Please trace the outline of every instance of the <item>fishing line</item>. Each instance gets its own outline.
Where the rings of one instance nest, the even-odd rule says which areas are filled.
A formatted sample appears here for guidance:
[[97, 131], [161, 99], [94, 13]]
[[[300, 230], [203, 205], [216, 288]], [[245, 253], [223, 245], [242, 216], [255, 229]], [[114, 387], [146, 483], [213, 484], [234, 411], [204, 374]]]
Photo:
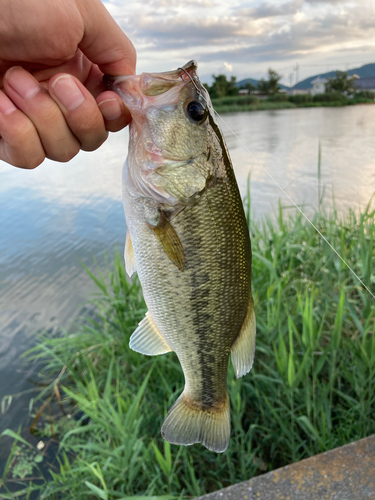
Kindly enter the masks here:
[[285, 191], [277, 181], [272, 175], [262, 164], [254, 155], [245, 144], [225, 121], [214, 109], [214, 112], [237, 139], [252, 157], [260, 166], [267, 174], [292, 204], [301, 214], [308, 222], [317, 232], [320, 236], [328, 245], [331, 249], [339, 258], [357, 279], [372, 297], [375, 301], [375, 296], [372, 292], [355, 272], [351, 267], [332, 245], [316, 226], [310, 219], [293, 200]]
[[[212, 107], [213, 111], [217, 116], [233, 134], [246, 150], [252, 157], [260, 166], [288, 199], [292, 204], [315, 230], [331, 249], [350, 271], [367, 291], [375, 301], [375, 296], [372, 292], [361, 279], [351, 267], [332, 245], [316, 226], [310, 219], [294, 201], [286, 192], [282, 187], [272, 175], [254, 155], [245, 144], [226, 122]], [[206, 98], [201, 91], [197, 86], [193, 78], [186, 70], [182, 68], [177, 68], [183, 71], [188, 77], [196, 89], [199, 95], [201, 95], [208, 105], [210, 106]], [[204, 87], [201, 89], [207, 92]], [[181, 74], [181, 78], [184, 82], [184, 80]]]

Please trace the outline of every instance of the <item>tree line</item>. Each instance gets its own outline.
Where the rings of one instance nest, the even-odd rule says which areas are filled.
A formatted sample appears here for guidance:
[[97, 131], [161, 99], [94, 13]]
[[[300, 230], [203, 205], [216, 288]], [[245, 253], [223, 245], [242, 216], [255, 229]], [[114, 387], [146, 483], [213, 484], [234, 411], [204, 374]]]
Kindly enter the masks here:
[[[213, 79], [212, 85], [204, 84], [212, 98], [219, 98], [238, 95], [241, 89], [246, 89], [250, 94], [255, 93], [260, 93], [268, 95], [274, 95], [280, 92], [279, 80], [283, 77], [273, 69], [269, 68], [267, 78], [259, 80], [256, 86], [249, 82], [239, 87], [236, 76], [232, 76], [228, 79], [226, 74], [212, 75]], [[327, 78], [326, 93], [339, 92], [344, 95], [354, 94], [356, 91], [354, 76], [349, 76], [347, 72], [337, 71], [335, 77]]]
[[268, 79], [261, 79], [256, 86], [255, 86], [249, 82], [240, 86], [237, 85], [237, 77], [231, 76], [229, 80], [225, 74], [212, 75], [213, 79], [212, 85], [204, 84], [212, 98], [220, 98], [222, 97], [238, 95], [240, 89], [245, 89], [252, 93], [256, 91], [270, 95], [278, 93], [280, 89], [278, 83], [282, 76], [270, 68], [268, 71]]

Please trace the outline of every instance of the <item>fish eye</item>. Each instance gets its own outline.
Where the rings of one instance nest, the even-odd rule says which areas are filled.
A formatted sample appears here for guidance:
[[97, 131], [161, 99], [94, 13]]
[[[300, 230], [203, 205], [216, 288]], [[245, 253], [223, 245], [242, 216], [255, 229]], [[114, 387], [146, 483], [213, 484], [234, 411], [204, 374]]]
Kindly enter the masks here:
[[188, 104], [188, 105], [186, 109], [187, 113], [191, 119], [195, 121], [196, 122], [201, 122], [205, 119], [207, 115], [207, 111], [206, 108], [201, 102], [197, 101], [193, 101]]

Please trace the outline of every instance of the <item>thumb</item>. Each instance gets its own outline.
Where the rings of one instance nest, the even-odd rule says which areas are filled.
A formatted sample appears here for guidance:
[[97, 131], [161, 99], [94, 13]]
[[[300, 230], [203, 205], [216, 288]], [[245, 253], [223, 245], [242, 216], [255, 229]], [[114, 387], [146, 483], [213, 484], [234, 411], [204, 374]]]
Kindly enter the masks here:
[[111, 16], [100, 0], [82, 0], [78, 6], [81, 12], [84, 24], [84, 35], [79, 45], [79, 47], [89, 60], [98, 65], [102, 73], [114, 76], [133, 74], [135, 73], [136, 57], [136, 52], [134, 46]]

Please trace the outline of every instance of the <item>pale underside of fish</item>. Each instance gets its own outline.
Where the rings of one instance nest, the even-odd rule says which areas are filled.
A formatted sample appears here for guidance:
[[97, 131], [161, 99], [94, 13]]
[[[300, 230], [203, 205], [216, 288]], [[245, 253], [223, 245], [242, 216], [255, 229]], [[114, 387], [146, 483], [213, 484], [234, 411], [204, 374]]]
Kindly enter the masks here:
[[124, 207], [128, 230], [125, 251], [126, 268], [129, 275], [137, 271], [149, 311], [130, 338], [130, 348], [149, 356], [175, 351], [186, 379], [184, 391], [169, 411], [161, 430], [163, 437], [171, 443], [185, 445], [201, 443], [210, 450], [222, 453], [228, 446], [230, 434], [230, 407], [227, 389], [227, 369], [230, 352], [236, 376], [241, 377], [252, 368], [255, 345], [255, 317], [251, 292], [251, 245], [246, 219], [228, 151], [214, 115], [209, 96], [196, 75], [196, 63], [192, 61], [176, 71], [113, 78], [109, 85], [121, 95], [132, 116], [128, 157], [124, 167], [123, 188]]

